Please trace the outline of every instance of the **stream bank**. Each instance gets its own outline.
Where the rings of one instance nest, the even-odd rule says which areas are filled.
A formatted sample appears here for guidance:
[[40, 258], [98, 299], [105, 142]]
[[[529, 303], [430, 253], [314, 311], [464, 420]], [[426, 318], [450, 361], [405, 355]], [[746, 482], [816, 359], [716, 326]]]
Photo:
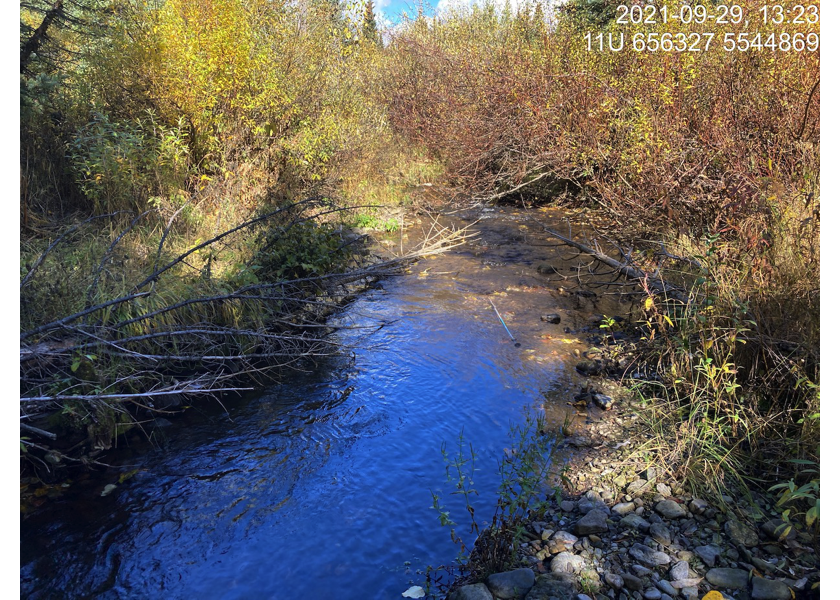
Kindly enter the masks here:
[[819, 537], [786, 524], [771, 496], [755, 491], [721, 494], [696, 494], [644, 459], [651, 435], [643, 418], [645, 407], [626, 396], [608, 411], [598, 414], [587, 429], [570, 432], [556, 453], [555, 482], [565, 486], [563, 498], [547, 497], [548, 508], [530, 519], [516, 553], [521, 568], [488, 576], [482, 581], [457, 588], [447, 595], [448, 600], [555, 600], [780, 600], [820, 598]]

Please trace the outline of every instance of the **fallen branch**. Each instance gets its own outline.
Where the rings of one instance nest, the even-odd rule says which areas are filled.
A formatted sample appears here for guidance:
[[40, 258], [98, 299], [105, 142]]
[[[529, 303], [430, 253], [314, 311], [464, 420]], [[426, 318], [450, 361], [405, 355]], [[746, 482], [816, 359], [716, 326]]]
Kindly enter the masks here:
[[63, 395], [24, 397], [19, 398], [21, 402], [41, 402], [58, 401], [81, 400], [101, 400], [105, 399], [118, 400], [126, 400], [136, 398], [142, 398], [171, 395], [208, 394], [220, 392], [243, 391], [253, 391], [254, 387], [233, 387], [229, 388], [199, 389], [186, 388], [169, 390], [126, 394], [101, 394], [79, 395]]
[[152, 212], [154, 210], [148, 210], [136, 216], [131, 222], [112, 242], [103, 256], [94, 274], [93, 281], [89, 289], [85, 308], [89, 308], [93, 303], [94, 296], [97, 290], [101, 274], [105, 266], [113, 251], [118, 244], [136, 225], [141, 219]]
[[102, 303], [98, 305], [68, 316], [56, 321], [40, 326], [35, 329], [25, 332], [20, 335], [20, 339], [23, 340], [43, 332], [64, 327], [65, 325], [82, 317], [102, 309], [118, 304], [143, 297], [148, 296], [150, 292], [141, 292]]
[[520, 184], [510, 189], [488, 196], [479, 198], [479, 200], [486, 202], [499, 199], [509, 195], [517, 191], [538, 181], [547, 175], [552, 174], [549, 172], [544, 172], [535, 177]]
[[648, 287], [654, 292], [664, 294], [685, 304], [689, 303], [689, 297], [684, 291], [668, 283], [658, 274], [651, 274], [625, 263], [623, 264], [618, 261], [599, 251], [560, 234], [544, 226], [546, 232], [582, 252], [592, 256], [601, 262], [617, 270], [628, 278], [642, 282], [647, 282]]
[[40, 429], [24, 423], [20, 423], [20, 428], [25, 431], [36, 434], [41, 436], [46, 437], [52, 440], [57, 440], [57, 434], [53, 433]]

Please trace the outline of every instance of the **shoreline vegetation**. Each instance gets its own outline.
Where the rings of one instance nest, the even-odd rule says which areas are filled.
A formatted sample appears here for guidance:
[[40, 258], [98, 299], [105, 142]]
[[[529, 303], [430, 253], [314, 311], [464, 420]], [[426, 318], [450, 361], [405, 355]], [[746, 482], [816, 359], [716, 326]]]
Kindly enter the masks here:
[[[745, 0], [739, 5], [753, 20], [699, 21], [700, 12], [715, 13], [717, 2], [696, 1], [691, 23], [653, 20], [643, 31], [659, 40], [699, 32], [750, 38], [745, 51], [591, 51], [584, 41], [598, 35], [633, 38], [640, 28], [618, 22], [618, 0], [571, 0], [567, 3], [475, 4], [436, 13], [425, 10], [389, 29], [377, 22], [372, 2], [239, 0], [75, 1], [32, 0], [21, 4], [20, 111], [21, 470], [49, 482], [60, 469], [89, 469], [116, 438], [145, 418], [178, 410], [188, 397], [252, 386], [295, 360], [332, 351], [322, 336], [326, 316], [375, 279], [398, 271], [405, 262], [459, 243], [465, 232], [440, 231], [415, 252], [382, 261], [371, 256], [360, 228], [397, 231], [402, 212], [481, 203], [584, 208], [613, 223], [594, 240], [572, 240], [614, 261], [618, 285], [636, 286], [639, 320], [620, 324], [607, 316], [599, 327], [606, 344], [577, 368], [599, 380], [620, 379], [631, 398], [616, 404], [616, 411], [632, 410], [649, 437], [633, 447], [624, 482], [577, 490], [558, 475], [538, 477], [608, 508], [631, 501], [647, 518], [657, 513], [672, 541], [691, 522], [712, 537], [737, 516], [743, 522], [757, 505], [777, 526], [768, 534], [798, 569], [809, 569], [791, 543], [798, 534], [804, 548], [819, 549], [820, 315], [820, 53], [807, 44], [782, 50], [779, 26], [760, 17], [761, 2]], [[462, 545], [480, 549], [463, 583], [482, 584], [492, 570], [539, 566], [508, 548], [524, 539], [578, 523], [601, 505], [563, 509], [560, 495], [538, 510], [510, 490], [538, 489], [527, 461], [500, 498], [500, 519]], [[769, 557], [727, 531], [716, 543], [729, 562], [750, 564], [769, 581], [781, 576], [758, 565]], [[790, 41], [819, 33], [819, 2], [799, 21], [784, 24]], [[658, 509], [663, 501], [696, 507], [672, 521]], [[600, 576], [599, 592], [618, 599], [626, 588]], [[603, 523], [602, 534], [620, 535], [624, 517]], [[624, 572], [649, 583], [664, 598], [660, 578]], [[639, 480], [656, 482], [639, 495], [626, 487]], [[648, 535], [638, 541], [655, 553], [661, 541]], [[698, 575], [708, 569], [671, 553]], [[505, 559], [480, 565], [482, 553]], [[811, 574], [799, 594], [814, 593]]]

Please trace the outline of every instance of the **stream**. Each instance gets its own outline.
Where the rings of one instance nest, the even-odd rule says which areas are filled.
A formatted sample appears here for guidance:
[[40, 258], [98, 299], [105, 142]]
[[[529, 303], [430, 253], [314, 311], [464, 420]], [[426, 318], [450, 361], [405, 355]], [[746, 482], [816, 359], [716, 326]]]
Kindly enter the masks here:
[[[462, 500], [447, 481], [441, 446], [454, 456], [460, 433], [475, 453], [474, 487], [480, 494], [470, 496], [479, 524], [492, 518], [499, 478], [498, 462], [511, 445], [510, 426], [524, 423], [526, 410], [544, 411], [556, 420], [583, 380], [574, 371], [574, 351], [588, 348], [586, 338], [598, 332], [596, 313], [621, 314], [618, 302], [579, 295], [569, 267], [582, 261], [551, 240], [525, 209], [478, 209], [448, 218], [457, 226], [472, 223], [476, 237], [450, 252], [415, 263], [406, 274], [384, 280], [333, 317], [342, 352], [289, 374], [282, 383], [254, 394], [201, 404], [165, 426], [146, 429], [151, 439], [120, 446], [104, 459], [117, 469], [97, 469], [73, 480], [64, 493], [21, 521], [21, 598], [398, 599], [410, 585], [424, 585], [426, 567], [453, 563], [458, 551], [431, 506], [435, 490], [465, 539], [469, 539], [469, 520]], [[539, 211], [539, 221], [561, 228], [567, 215], [558, 209]], [[562, 315], [560, 325], [540, 320], [548, 312]], [[491, 306], [492, 300], [516, 341], [511, 339]], [[430, 226], [426, 219], [412, 228], [414, 237]], [[396, 232], [389, 244], [405, 243]], [[556, 267], [560, 274], [547, 273], [546, 263]], [[117, 488], [102, 496], [108, 483]]]

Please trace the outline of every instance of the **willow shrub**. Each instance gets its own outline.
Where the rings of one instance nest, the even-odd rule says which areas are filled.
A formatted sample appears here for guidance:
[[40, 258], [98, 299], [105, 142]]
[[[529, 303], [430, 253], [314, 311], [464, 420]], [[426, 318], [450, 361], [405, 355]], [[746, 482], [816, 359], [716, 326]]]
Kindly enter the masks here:
[[[93, 45], [87, 50], [87, 66], [79, 76], [80, 86], [90, 90], [91, 102], [98, 108], [81, 134], [94, 132], [103, 114], [129, 148], [137, 146], [128, 136], [151, 107], [162, 129], [182, 131], [194, 174], [188, 186], [197, 191], [210, 181], [235, 179], [255, 189], [272, 189], [288, 199], [313, 185], [335, 185], [340, 164], [361, 147], [379, 145], [387, 132], [382, 109], [366, 98], [364, 73], [379, 47], [360, 36], [361, 9], [338, 15], [328, 2], [291, 3], [266, 1], [166, 0], [155, 4], [124, 2], [111, 21], [109, 43]], [[83, 168], [79, 174], [89, 195], [97, 196], [96, 184]], [[85, 144], [107, 148], [116, 142], [91, 140], [87, 135]]]
[[[705, 52], [634, 52], [631, 37], [641, 29], [611, 23], [600, 29], [560, 12], [550, 20], [523, 9], [519, 14], [501, 12], [485, 4], [433, 19], [421, 17], [396, 35], [389, 48], [389, 86], [385, 95], [391, 120], [399, 131], [425, 146], [448, 164], [448, 176], [476, 191], [501, 188], [545, 171], [573, 181], [612, 214], [646, 222], [650, 230], [675, 224], [693, 232], [721, 226], [764, 207], [761, 196], [770, 184], [782, 187], [787, 195], [813, 192], [806, 178], [818, 173], [819, 113], [819, 52], [723, 51], [723, 35], [745, 31], [746, 24], [680, 26], [674, 23], [646, 26], [645, 33], [672, 34], [692, 28], [716, 33], [715, 45]], [[624, 35], [625, 47], [621, 52], [588, 50], [585, 34]], [[755, 17], [760, 3], [751, 0], [742, 4]], [[751, 28], [771, 31], [753, 20]]]

